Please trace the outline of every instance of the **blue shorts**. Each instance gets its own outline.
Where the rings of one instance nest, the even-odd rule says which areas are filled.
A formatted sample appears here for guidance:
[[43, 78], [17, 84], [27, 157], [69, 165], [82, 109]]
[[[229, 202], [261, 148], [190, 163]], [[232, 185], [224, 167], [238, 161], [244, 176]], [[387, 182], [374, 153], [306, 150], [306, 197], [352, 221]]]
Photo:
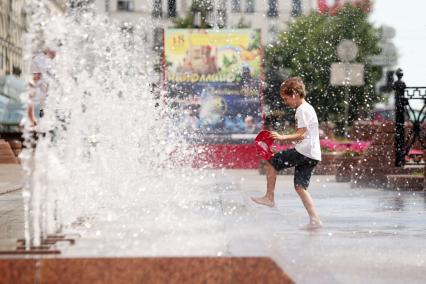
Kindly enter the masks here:
[[301, 154], [294, 149], [288, 149], [275, 154], [268, 162], [274, 167], [276, 171], [280, 171], [286, 168], [295, 167], [294, 178], [294, 186], [302, 186], [305, 190], [308, 188], [312, 172], [315, 167], [320, 161], [312, 159]]

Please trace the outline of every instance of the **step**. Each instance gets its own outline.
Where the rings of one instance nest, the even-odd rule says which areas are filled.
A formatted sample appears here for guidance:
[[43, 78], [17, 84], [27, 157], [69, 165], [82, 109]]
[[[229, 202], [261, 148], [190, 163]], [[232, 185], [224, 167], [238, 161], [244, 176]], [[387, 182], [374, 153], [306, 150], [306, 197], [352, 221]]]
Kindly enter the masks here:
[[18, 164], [19, 162], [14, 153], [10, 145], [4, 140], [0, 140], [0, 164]]

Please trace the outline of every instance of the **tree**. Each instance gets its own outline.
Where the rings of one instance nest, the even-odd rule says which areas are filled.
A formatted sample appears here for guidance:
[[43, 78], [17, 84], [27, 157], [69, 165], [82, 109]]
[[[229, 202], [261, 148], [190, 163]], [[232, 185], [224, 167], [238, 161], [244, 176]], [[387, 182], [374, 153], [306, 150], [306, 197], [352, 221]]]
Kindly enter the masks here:
[[[191, 9], [187, 13], [184, 18], [177, 18], [174, 22], [176, 28], [198, 28], [205, 29], [212, 28], [212, 24], [208, 22], [208, 18], [209, 14], [213, 12], [213, 4], [211, 1], [197, 0], [192, 1]], [[200, 20], [199, 26], [194, 25], [194, 14], [199, 12]]]
[[[283, 79], [282, 70], [288, 70], [290, 76], [299, 76], [304, 80], [308, 93], [307, 99], [317, 110], [319, 121], [331, 121], [338, 123], [344, 120], [345, 103], [349, 103], [349, 121], [365, 116], [380, 99], [380, 94], [375, 93], [375, 85], [382, 75], [381, 68], [369, 65], [366, 57], [377, 54], [381, 51], [378, 46], [379, 38], [379, 32], [368, 21], [368, 15], [360, 6], [345, 5], [332, 16], [328, 14], [321, 14], [314, 12], [309, 15], [299, 17], [289, 25], [288, 31], [282, 32], [278, 35], [278, 40], [265, 48], [265, 62], [267, 88], [265, 94], [265, 101], [271, 111], [276, 110], [283, 107], [278, 93], [279, 85]], [[330, 69], [331, 63], [339, 61], [336, 52], [336, 46], [344, 39], [351, 39], [357, 44], [359, 50], [356, 62], [365, 64], [365, 85], [361, 87], [349, 87], [349, 102], [345, 102], [344, 87], [334, 87], [330, 85]]]

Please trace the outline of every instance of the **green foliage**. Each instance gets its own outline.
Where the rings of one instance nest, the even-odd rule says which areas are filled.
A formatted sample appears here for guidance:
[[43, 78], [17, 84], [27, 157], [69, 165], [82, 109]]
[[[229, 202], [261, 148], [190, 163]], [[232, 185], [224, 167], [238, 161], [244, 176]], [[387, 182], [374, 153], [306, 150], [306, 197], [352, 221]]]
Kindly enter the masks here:
[[342, 155], [343, 157], [347, 157], [351, 158], [354, 157], [358, 157], [362, 156], [362, 152], [358, 151], [346, 150], [348, 151], [345, 151]]
[[198, 0], [193, 0], [192, 3], [191, 10], [204, 11], [212, 11], [214, 7], [213, 8], [213, 3], [212, 1]]
[[333, 62], [339, 62], [336, 52], [337, 45], [344, 39], [351, 39], [358, 45], [359, 51], [356, 62], [365, 64], [365, 85], [361, 87], [349, 87], [349, 118], [350, 122], [358, 118], [366, 115], [380, 98], [380, 95], [375, 92], [375, 85], [382, 75], [381, 68], [368, 65], [367, 56], [379, 53], [377, 30], [368, 21], [368, 15], [359, 8], [350, 5], [346, 5], [333, 16], [314, 12], [309, 15], [299, 17], [289, 25], [288, 31], [279, 34], [277, 42], [266, 47], [264, 51], [266, 72], [267, 90], [265, 94], [266, 102], [271, 110], [283, 107], [278, 92], [280, 84], [284, 76], [278, 76], [284, 70], [289, 70], [290, 76], [299, 76], [304, 80], [308, 93], [307, 99], [316, 108], [320, 121], [329, 120], [338, 123], [344, 120], [345, 96], [345, 91], [343, 87], [335, 87], [330, 85], [330, 67]]
[[256, 50], [260, 48], [260, 31], [259, 33], [255, 33], [254, 38], [252, 38], [250, 43], [248, 47], [248, 50]]
[[188, 12], [185, 17], [181, 18], [181, 17], [176, 18], [174, 21], [174, 28], [195, 28], [193, 25], [193, 14], [192, 12]]
[[[183, 18], [178, 17], [174, 21], [174, 27], [177, 28], [198, 28], [205, 29], [212, 28], [212, 27], [207, 21], [207, 14], [213, 10], [213, 6], [211, 2], [210, 1], [198, 0], [194, 0], [192, 3], [191, 8]], [[201, 21], [200, 26], [194, 26], [193, 22], [194, 12], [196, 11], [201, 13]]]
[[251, 27], [251, 23], [249, 21], [245, 21], [247, 20], [243, 17], [240, 17], [239, 21], [238, 22], [236, 27], [239, 28], [243, 29], [244, 28], [249, 28]]

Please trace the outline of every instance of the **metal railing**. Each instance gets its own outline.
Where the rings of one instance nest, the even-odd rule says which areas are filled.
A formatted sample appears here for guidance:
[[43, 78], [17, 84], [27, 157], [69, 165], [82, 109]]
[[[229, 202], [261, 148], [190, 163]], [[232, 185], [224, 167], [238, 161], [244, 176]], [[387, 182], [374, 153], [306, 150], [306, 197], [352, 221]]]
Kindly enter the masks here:
[[[395, 166], [400, 167], [406, 164], [405, 157], [409, 154], [410, 150], [416, 141], [420, 143], [422, 150], [426, 150], [426, 87], [407, 87], [403, 80], [402, 82], [403, 73], [402, 69], [398, 69], [396, 73], [398, 80], [394, 83], [395, 97], [395, 145], [396, 149]], [[415, 109], [410, 102], [416, 102], [420, 102], [415, 105], [421, 105], [420, 109]], [[420, 159], [417, 159], [416, 163], [420, 163]]]

